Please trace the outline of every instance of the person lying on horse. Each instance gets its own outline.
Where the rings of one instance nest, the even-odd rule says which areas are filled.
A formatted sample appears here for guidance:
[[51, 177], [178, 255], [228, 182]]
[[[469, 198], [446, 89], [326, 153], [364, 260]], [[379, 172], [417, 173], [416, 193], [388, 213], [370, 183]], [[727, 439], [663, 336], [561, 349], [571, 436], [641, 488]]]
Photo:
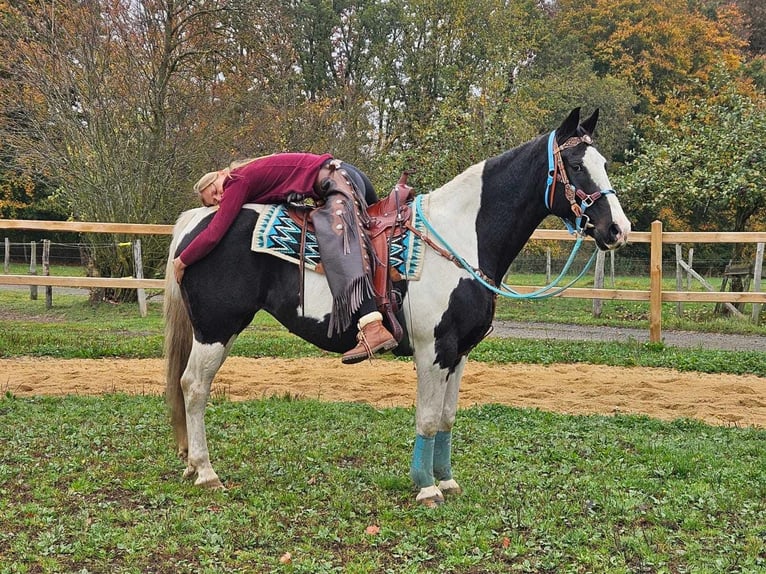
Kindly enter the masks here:
[[356, 363], [396, 347], [398, 342], [382, 323], [382, 316], [377, 309], [372, 284], [372, 265], [364, 223], [367, 205], [378, 201], [370, 180], [354, 166], [335, 159], [329, 154], [281, 153], [232, 164], [230, 168], [204, 174], [193, 187], [205, 206], [219, 206], [209, 224], [173, 261], [175, 278], [180, 285], [186, 268], [210, 253], [227, 232], [245, 203], [267, 204], [309, 199], [314, 200], [320, 207], [311, 213], [323, 266], [333, 298], [333, 305], [327, 336], [346, 331], [355, 315], [359, 315], [357, 345], [342, 355], [342, 362], [348, 364]]

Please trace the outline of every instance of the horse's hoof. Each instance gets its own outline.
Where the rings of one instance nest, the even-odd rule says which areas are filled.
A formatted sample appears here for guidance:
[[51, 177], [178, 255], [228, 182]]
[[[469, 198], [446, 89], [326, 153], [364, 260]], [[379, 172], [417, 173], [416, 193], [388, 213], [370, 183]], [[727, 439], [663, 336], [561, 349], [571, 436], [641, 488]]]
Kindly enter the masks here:
[[200, 481], [199, 479], [195, 482], [195, 486], [197, 486], [209, 490], [225, 490], [225, 488], [221, 481], [217, 478], [204, 481]]
[[435, 484], [433, 486], [422, 488], [416, 498], [416, 501], [420, 503], [427, 508], [436, 508], [440, 506], [444, 503], [444, 497], [440, 489]]
[[444, 504], [444, 498], [433, 497], [432, 498], [428, 498], [420, 500], [420, 502], [424, 507], [429, 508], [437, 508]]
[[439, 489], [443, 495], [448, 496], [457, 495], [462, 494], [462, 489], [458, 483], [452, 479], [447, 480], [439, 482]]
[[196, 474], [196, 470], [193, 466], [189, 465], [184, 470], [183, 475], [183, 479], [188, 479], [193, 478]]

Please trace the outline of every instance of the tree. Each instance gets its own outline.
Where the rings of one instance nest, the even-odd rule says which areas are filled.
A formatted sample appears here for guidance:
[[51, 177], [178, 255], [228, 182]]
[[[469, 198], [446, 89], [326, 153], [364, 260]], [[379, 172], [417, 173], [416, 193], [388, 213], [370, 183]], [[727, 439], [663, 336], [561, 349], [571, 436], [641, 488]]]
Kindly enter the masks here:
[[766, 55], [766, 4], [761, 0], [736, 0], [737, 5], [747, 19], [747, 37], [749, 50], [754, 54], [759, 55]]
[[527, 115], [533, 117], [537, 131], [557, 125], [575, 107], [581, 107], [585, 110], [601, 109], [603, 119], [599, 124], [597, 138], [599, 150], [612, 162], [623, 162], [624, 150], [628, 148], [633, 136], [635, 114], [634, 109], [639, 104], [639, 98], [627, 80], [608, 73], [600, 74], [595, 71], [593, 62], [586, 52], [579, 47], [575, 38], [571, 40], [552, 33], [546, 37], [539, 49], [540, 54], [527, 74], [520, 77], [517, 88], [510, 99], [510, 109], [525, 110]]
[[[645, 223], [654, 218], [662, 218], [668, 230], [749, 231], [763, 218], [766, 211], [766, 174], [763, 170], [766, 158], [762, 143], [766, 137], [766, 98], [761, 94], [743, 94], [727, 73], [721, 73], [714, 78], [717, 96], [696, 99], [681, 119], [677, 128], [666, 124], [657, 124], [653, 140], [640, 140], [638, 151], [617, 180], [628, 212], [642, 214]], [[744, 246], [736, 245], [732, 252], [732, 259], [739, 260]]]
[[516, 108], [512, 99], [520, 77], [529, 70], [547, 17], [533, 1], [507, 2], [492, 0], [438, 2], [434, 0], [392, 2], [389, 13], [397, 23], [389, 28], [387, 44], [376, 53], [373, 62], [370, 97], [376, 151], [386, 159], [379, 170], [393, 172], [406, 168], [418, 168], [414, 181], [422, 189], [430, 189], [445, 182], [470, 164], [521, 142], [539, 132], [538, 118], [530, 110]]
[[[22, 130], [5, 121], [2, 140], [11, 147], [14, 165], [27, 174], [51, 174], [57, 182], [55, 197], [73, 219], [148, 223], [172, 221], [180, 210], [189, 206], [191, 182], [212, 164], [209, 142], [232, 148], [230, 127], [217, 118], [236, 115], [237, 101], [222, 94], [236, 88], [247, 94], [245, 85], [232, 81], [224, 82], [224, 73], [238, 68], [252, 81], [244, 54], [232, 65], [232, 48], [226, 16], [232, 14], [214, 2], [199, 3], [193, 0], [146, 0], [139, 2], [117, 0], [113, 2], [96, 2], [5, 5], [2, 15], [3, 53], [13, 56], [3, 70], [4, 117], [23, 116]], [[120, 276], [131, 272], [116, 248], [108, 251], [92, 249], [93, 266], [98, 273]], [[145, 242], [148, 271], [162, 273], [167, 241]]]
[[644, 114], [652, 114], [665, 103], [669, 95], [681, 93], [688, 97], [698, 94], [697, 89], [705, 84], [711, 72], [721, 66], [734, 72], [743, 62], [744, 40], [737, 36], [738, 14], [735, 8], [726, 5], [717, 10], [715, 18], [709, 18], [691, 3], [666, 2], [661, 0], [559, 0], [556, 21], [559, 35], [581, 46], [593, 61], [595, 70], [602, 75], [609, 74], [626, 80], [643, 100], [637, 111]]

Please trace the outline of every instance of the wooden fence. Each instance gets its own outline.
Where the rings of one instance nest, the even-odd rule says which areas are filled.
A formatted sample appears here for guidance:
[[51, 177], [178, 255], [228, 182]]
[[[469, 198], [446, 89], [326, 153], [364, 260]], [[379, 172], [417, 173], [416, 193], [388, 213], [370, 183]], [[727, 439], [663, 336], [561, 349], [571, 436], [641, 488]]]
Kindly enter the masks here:
[[[766, 303], [766, 294], [760, 291], [762, 259], [756, 261], [753, 286], [754, 292], [666, 291], [662, 289], [662, 247], [666, 244], [676, 245], [684, 243], [766, 243], [766, 232], [663, 232], [661, 222], [654, 221], [649, 232], [631, 232], [630, 243], [650, 243], [650, 290], [635, 290], [595, 288], [570, 288], [556, 296], [597, 300], [617, 300], [648, 301], [650, 306], [649, 342], [661, 342], [662, 302], [674, 302], [749, 303], [757, 305]], [[49, 231], [92, 233], [115, 233], [129, 235], [172, 235], [173, 225], [157, 225], [20, 220], [0, 220], [0, 229], [19, 229]], [[152, 279], [18, 275], [0, 275], [0, 285], [25, 285], [100, 288], [104, 287], [121, 288], [143, 288], [164, 289], [164, 280]], [[546, 240], [573, 241], [574, 237], [564, 230], [536, 230], [531, 239]], [[520, 294], [533, 291], [538, 287], [526, 286], [513, 286]], [[759, 251], [763, 254], [763, 247], [759, 244]]]

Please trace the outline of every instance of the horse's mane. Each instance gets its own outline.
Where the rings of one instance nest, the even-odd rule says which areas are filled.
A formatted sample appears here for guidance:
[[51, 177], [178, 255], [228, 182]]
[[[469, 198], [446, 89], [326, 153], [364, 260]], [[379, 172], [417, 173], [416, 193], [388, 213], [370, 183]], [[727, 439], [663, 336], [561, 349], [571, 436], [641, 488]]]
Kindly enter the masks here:
[[[498, 170], [504, 173], [509, 177], [506, 166], [511, 162], [520, 161], [525, 162], [526, 168], [536, 168], [538, 163], [542, 164], [545, 160], [545, 156], [536, 149], [547, 136], [541, 135], [532, 140], [522, 143], [499, 154], [486, 160], [485, 163], [490, 171]], [[516, 177], [528, 177], [528, 170], [519, 170]]]
[[178, 217], [174, 225], [174, 240], [178, 239], [177, 238], [177, 232], [185, 228], [188, 224], [201, 210], [206, 208], [202, 208], [198, 207], [182, 212]]
[[205, 207], [198, 207], [182, 212], [177, 219], [174, 226], [172, 243], [171, 244], [171, 251], [173, 251], [184, 231], [195, 225], [200, 220], [207, 216], [218, 209], [218, 206], [207, 206]]

